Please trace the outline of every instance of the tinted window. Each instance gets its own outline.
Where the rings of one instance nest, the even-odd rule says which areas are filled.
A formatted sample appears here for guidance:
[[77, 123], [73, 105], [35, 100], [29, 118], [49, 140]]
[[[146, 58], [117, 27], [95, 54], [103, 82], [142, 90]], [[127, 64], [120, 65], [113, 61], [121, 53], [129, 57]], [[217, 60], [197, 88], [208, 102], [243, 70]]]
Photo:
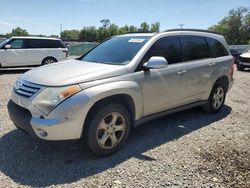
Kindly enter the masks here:
[[150, 38], [146, 36], [123, 36], [121, 37], [114, 37], [102, 43], [85, 55], [81, 58], [81, 60], [86, 61], [99, 63], [114, 64], [128, 64], [142, 47], [148, 40]]
[[62, 45], [61, 41], [57, 40], [53, 40], [41, 39], [27, 39], [26, 42], [26, 48], [65, 48], [63, 44]]
[[210, 57], [210, 52], [206, 41], [204, 37], [194, 36], [183, 36], [182, 39], [183, 60], [183, 61], [187, 61], [199, 59], [208, 58]]
[[170, 64], [176, 63], [181, 61], [181, 48], [180, 41], [179, 37], [165, 37], [167, 38], [163, 38], [154, 43], [147, 54], [146, 60], [147, 62], [149, 58], [153, 56], [160, 56], [165, 57], [165, 58], [168, 62]]
[[19, 49], [23, 48], [23, 40], [21, 39], [16, 39], [12, 40], [9, 44], [10, 44], [12, 49]]
[[228, 53], [224, 46], [218, 41], [212, 38], [206, 38], [210, 47], [211, 51], [212, 49], [213, 57], [218, 57], [227, 56], [228, 54]]

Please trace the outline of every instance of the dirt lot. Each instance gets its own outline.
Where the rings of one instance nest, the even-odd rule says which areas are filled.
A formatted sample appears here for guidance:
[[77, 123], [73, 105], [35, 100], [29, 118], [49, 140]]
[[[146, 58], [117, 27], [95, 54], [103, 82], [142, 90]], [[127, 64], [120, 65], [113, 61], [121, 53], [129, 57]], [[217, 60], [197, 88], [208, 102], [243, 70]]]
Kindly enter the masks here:
[[105, 158], [97, 158], [84, 148], [83, 144], [48, 144], [36, 142], [15, 128], [8, 116], [6, 106], [14, 81], [23, 73], [16, 71], [6, 72], [0, 72], [0, 187], [20, 187], [24, 186], [39, 187], [51, 186], [68, 187], [169, 187], [250, 187], [250, 81], [250, 71], [235, 72], [235, 83], [227, 98], [225, 105], [220, 114], [212, 115], [205, 114], [198, 108], [182, 112], [152, 121], [133, 130], [127, 143], [120, 152]]

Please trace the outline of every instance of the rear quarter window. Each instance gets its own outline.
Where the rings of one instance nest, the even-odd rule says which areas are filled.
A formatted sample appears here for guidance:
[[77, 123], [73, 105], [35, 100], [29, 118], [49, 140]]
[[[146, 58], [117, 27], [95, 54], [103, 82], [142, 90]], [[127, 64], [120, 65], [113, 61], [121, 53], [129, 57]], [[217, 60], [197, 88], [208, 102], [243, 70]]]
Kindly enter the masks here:
[[208, 38], [208, 36], [206, 39], [212, 52], [213, 56], [214, 57], [218, 57], [227, 56], [228, 54], [227, 50], [226, 49], [218, 40], [212, 38]]

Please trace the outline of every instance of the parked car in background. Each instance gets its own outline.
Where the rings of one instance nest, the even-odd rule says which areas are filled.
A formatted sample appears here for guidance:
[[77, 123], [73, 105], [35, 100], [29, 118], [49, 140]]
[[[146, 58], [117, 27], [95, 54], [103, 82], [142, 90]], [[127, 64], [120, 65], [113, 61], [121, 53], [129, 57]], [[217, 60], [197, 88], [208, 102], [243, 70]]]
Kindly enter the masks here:
[[0, 67], [7, 67], [30, 66], [35, 66], [49, 64], [66, 59], [68, 55], [68, 50], [62, 42], [58, 39], [53, 38], [35, 37], [12, 37], [0, 43]]
[[237, 64], [238, 58], [241, 53], [240, 53], [235, 49], [230, 49], [231, 54], [234, 58], [234, 64]]
[[250, 51], [245, 52], [247, 53], [243, 53], [238, 57], [237, 68], [239, 71], [243, 71], [245, 68], [250, 68]]
[[57, 64], [40, 67], [27, 72], [16, 82], [8, 106], [9, 116], [16, 126], [30, 135], [41, 140], [64, 140], [79, 139], [83, 137], [91, 151], [98, 155], [108, 155], [118, 150], [124, 143], [128, 137], [131, 127], [136, 126], [158, 117], [179, 111], [199, 106], [209, 113], [218, 113], [223, 106], [226, 96], [234, 81], [233, 77], [234, 63], [227, 44], [223, 36], [205, 31], [183, 30], [171, 30], [157, 34], [151, 33], [128, 34], [112, 37], [88, 52], [81, 57]]

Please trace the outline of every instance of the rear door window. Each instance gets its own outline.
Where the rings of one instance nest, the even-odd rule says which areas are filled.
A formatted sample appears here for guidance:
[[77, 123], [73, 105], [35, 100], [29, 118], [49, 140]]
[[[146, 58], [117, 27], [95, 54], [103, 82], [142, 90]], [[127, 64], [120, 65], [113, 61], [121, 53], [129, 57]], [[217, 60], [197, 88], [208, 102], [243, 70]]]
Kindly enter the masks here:
[[210, 51], [207, 43], [204, 37], [196, 36], [183, 36], [181, 37], [182, 45], [182, 51], [183, 57], [182, 55], [183, 61], [188, 61], [200, 59], [209, 58], [210, 56]]
[[160, 39], [154, 43], [148, 52], [146, 56], [146, 61], [147, 61], [153, 56], [159, 56], [163, 57], [167, 60], [169, 64], [177, 63], [181, 61], [181, 49], [180, 38], [176, 36], [170, 37], [172, 36], [168, 37], [167, 37]]
[[218, 40], [211, 38], [206, 38], [207, 41], [212, 52], [213, 56], [214, 57], [218, 57], [227, 56], [228, 54], [227, 50], [226, 49]]
[[65, 46], [60, 42], [62, 41], [57, 40], [41, 39], [27, 39], [26, 44], [26, 48], [65, 48]]
[[26, 48], [44, 48], [43, 43], [42, 45], [42, 40], [36, 39], [27, 39], [26, 42]]

